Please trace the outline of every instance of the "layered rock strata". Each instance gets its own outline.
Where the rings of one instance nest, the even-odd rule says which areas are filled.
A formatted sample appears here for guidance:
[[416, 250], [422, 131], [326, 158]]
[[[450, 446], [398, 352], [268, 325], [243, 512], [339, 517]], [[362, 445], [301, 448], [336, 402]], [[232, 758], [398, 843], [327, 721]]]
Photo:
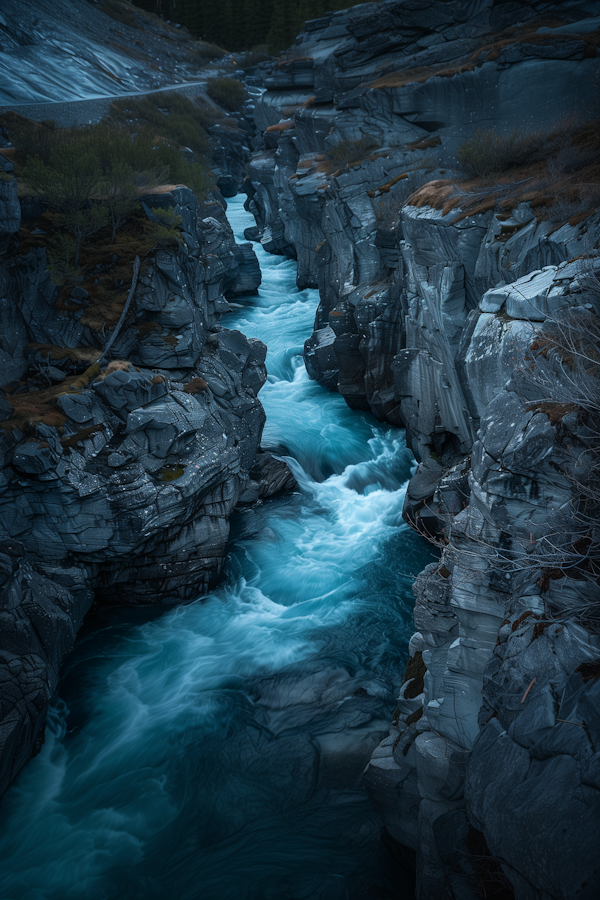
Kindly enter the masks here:
[[[4, 256], [0, 258], [0, 353], [4, 386], [0, 402], [0, 793], [41, 743], [46, 711], [57, 683], [59, 667], [91, 603], [172, 604], [195, 599], [214, 586], [222, 569], [231, 513], [238, 502], [251, 503], [294, 482], [285, 466], [266, 452], [258, 453], [265, 415], [257, 395], [266, 378], [264, 343], [221, 325], [222, 315], [231, 309], [227, 297], [254, 292], [260, 283], [259, 265], [250, 244], [236, 245], [219, 194], [202, 207], [189, 189], [181, 187], [147, 197], [143, 204], [150, 219], [166, 208], [181, 222], [181, 238], [163, 242], [144, 256], [139, 273], [120, 295], [121, 318], [112, 328], [98, 327], [103, 302], [96, 295], [92, 274], [89, 291], [79, 285], [66, 300], [50, 279], [45, 249], [9, 237], [20, 228], [20, 212], [15, 179], [9, 174], [0, 184]], [[42, 231], [29, 222], [27, 236]]]
[[[481, 128], [525, 135], [561, 134], [567, 148], [576, 129], [559, 120], [573, 114], [580, 129], [597, 114], [588, 105], [588, 79], [595, 77], [600, 24], [592, 7], [576, 3], [435, 3], [389, 0], [308, 22], [293, 53], [270, 71], [254, 116], [263, 136], [251, 163], [246, 188], [257, 225], [252, 231], [267, 250], [298, 258], [298, 284], [319, 287], [320, 305], [304, 354], [310, 376], [342, 394], [350, 407], [369, 409], [381, 420], [404, 426], [419, 467], [406, 492], [405, 518], [439, 544], [442, 556], [416, 579], [415, 634], [390, 737], [379, 747], [366, 771], [365, 785], [400, 856], [416, 855], [419, 898], [472, 898], [499, 886], [520, 899], [597, 897], [600, 885], [595, 834], [600, 820], [600, 723], [596, 720], [600, 640], [587, 612], [598, 605], [598, 583], [585, 577], [585, 552], [575, 567], [554, 565], [552, 548], [560, 510], [576, 508], [583, 476], [573, 476], [579, 460], [589, 459], [590, 423], [585, 407], [568, 401], [570, 374], [558, 366], [555, 384], [545, 383], [531, 362], [542, 349], [545, 366], [551, 328], [566, 329], [572, 315], [588, 317], [589, 335], [597, 335], [598, 305], [595, 270], [600, 218], [593, 202], [558, 202], [571, 165], [579, 150], [573, 145], [570, 164], [547, 138], [554, 162], [542, 176], [526, 158], [503, 179], [460, 182], [454, 172], [457, 149]], [[579, 175], [593, 194], [596, 174]], [[597, 166], [597, 145], [586, 162]]]

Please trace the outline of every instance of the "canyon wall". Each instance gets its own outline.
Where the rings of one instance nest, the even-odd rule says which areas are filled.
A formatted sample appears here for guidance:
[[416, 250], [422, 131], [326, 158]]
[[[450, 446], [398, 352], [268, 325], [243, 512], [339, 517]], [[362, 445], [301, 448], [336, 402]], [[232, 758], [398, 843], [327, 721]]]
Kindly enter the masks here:
[[[257, 259], [249, 244], [236, 245], [220, 195], [216, 192], [202, 205], [187, 187], [158, 189], [143, 200], [143, 209], [130, 227], [146, 236], [146, 246], [130, 232], [99, 254], [103, 261], [87, 269], [84, 282], [65, 293], [50, 280], [43, 220], [28, 204], [23, 222], [12, 163], [0, 156], [5, 175], [0, 185], [0, 357], [3, 384], [0, 403], [0, 793], [43, 741], [45, 714], [57, 683], [59, 667], [91, 603], [172, 604], [193, 600], [214, 586], [221, 572], [229, 530], [229, 517], [235, 505], [268, 496], [292, 479], [286, 467], [259, 449], [265, 415], [257, 395], [266, 378], [264, 343], [222, 326], [221, 316], [232, 308], [226, 297], [255, 292], [261, 280]], [[162, 211], [179, 224], [178, 235], [154, 240], [151, 227]]]
[[[321, 296], [313, 333], [305, 343], [305, 360], [310, 376], [341, 395], [353, 409], [370, 409], [379, 420], [404, 428], [419, 466], [407, 489], [404, 518], [440, 546], [440, 561], [422, 572], [415, 583], [415, 630], [391, 733], [374, 753], [364, 782], [383, 823], [385, 841], [404, 862], [416, 861], [419, 898], [502, 896], [525, 898], [595, 898], [600, 890], [596, 835], [600, 816], [600, 639], [597, 632], [598, 585], [589, 568], [590, 524], [581, 548], [568, 555], [564, 545], [575, 541], [566, 511], [580, 509], [582, 485], [589, 483], [597, 398], [599, 181], [598, 109], [591, 86], [600, 71], [596, 50], [600, 37], [597, 4], [464, 2], [445, 4], [416, 0], [385, 0], [308, 22], [290, 54], [264, 72], [255, 117], [259, 132], [245, 187], [257, 225], [246, 233], [270, 251], [298, 259], [298, 285], [318, 287]], [[524, 153], [491, 177], [457, 172], [457, 150], [490, 130]], [[578, 395], [565, 345], [580, 347], [590, 339], [585, 401]]]

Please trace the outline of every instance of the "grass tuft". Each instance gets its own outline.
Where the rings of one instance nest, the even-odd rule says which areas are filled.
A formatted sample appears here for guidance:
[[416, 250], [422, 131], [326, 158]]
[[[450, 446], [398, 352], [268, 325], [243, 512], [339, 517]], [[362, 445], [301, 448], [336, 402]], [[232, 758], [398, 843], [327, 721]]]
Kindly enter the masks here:
[[208, 96], [215, 102], [230, 112], [238, 111], [247, 98], [247, 93], [242, 83], [234, 78], [215, 78], [209, 80], [207, 87]]

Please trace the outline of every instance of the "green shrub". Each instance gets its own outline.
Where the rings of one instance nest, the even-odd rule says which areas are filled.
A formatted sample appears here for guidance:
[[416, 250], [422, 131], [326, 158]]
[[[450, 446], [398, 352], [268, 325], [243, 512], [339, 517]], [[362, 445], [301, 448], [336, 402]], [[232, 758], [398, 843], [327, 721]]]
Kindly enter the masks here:
[[345, 164], [358, 161], [363, 159], [379, 146], [374, 137], [367, 135], [358, 139], [347, 141], [341, 140], [335, 145], [328, 148], [327, 154], [332, 161]]
[[135, 181], [135, 172], [126, 162], [118, 162], [103, 176], [98, 185], [98, 196], [109, 214], [112, 229], [111, 244], [115, 242], [116, 232], [124, 223], [138, 202], [138, 191]]
[[201, 63], [220, 58], [226, 55], [227, 51], [220, 47], [216, 44], [202, 41], [195, 46], [196, 55]]
[[245, 69], [256, 65], [267, 60], [271, 59], [271, 54], [270, 56], [268, 45], [260, 45], [245, 53], [240, 64], [240, 68]]
[[151, 207], [151, 211], [155, 220], [153, 224], [152, 234], [158, 244], [162, 246], [175, 243], [176, 242], [183, 243], [183, 238], [178, 230], [181, 226], [182, 222], [182, 216], [176, 215], [172, 206], [165, 210], [160, 207]]
[[63, 144], [55, 143], [49, 154], [47, 163], [35, 156], [25, 167], [23, 174], [24, 179], [45, 202], [50, 210], [56, 214], [58, 224], [75, 239], [74, 262], [78, 267], [81, 244], [85, 239], [101, 229], [108, 221], [108, 210], [91, 202], [91, 197], [101, 178], [101, 173], [97, 158], [83, 141], [71, 140]]
[[457, 159], [464, 173], [469, 176], [485, 178], [494, 176], [521, 165], [527, 162], [532, 152], [532, 138], [523, 137], [517, 129], [511, 135], [500, 135], [492, 129], [485, 131], [478, 129], [474, 137], [462, 144], [457, 153]]
[[[21, 128], [18, 151], [23, 162], [22, 179], [43, 200], [51, 213], [58, 232], [49, 244], [49, 261], [53, 279], [58, 283], [74, 280], [79, 269], [81, 247], [92, 235], [111, 224], [111, 243], [115, 242], [116, 234], [139, 204], [139, 195], [145, 189], [168, 183], [187, 185], [202, 201], [211, 185], [211, 179], [202, 161], [191, 161], [183, 156], [178, 141], [158, 136], [150, 124], [142, 126], [135, 134], [126, 125], [108, 120], [92, 126], [53, 130], [30, 123]], [[182, 239], [174, 230], [177, 223], [157, 224], [156, 239], [161, 242]], [[187, 109], [176, 102], [172, 105], [174, 109]]]
[[161, 93], [139, 99], [130, 98], [114, 101], [110, 115], [117, 123], [132, 125], [140, 123], [152, 129], [156, 134], [190, 148], [196, 153], [203, 154], [208, 151], [209, 141], [206, 129], [213, 125], [216, 119], [214, 112], [200, 101], [194, 101], [175, 92], [165, 93]]
[[210, 98], [225, 109], [231, 112], [239, 110], [244, 101], [247, 99], [246, 91], [243, 85], [237, 79], [231, 78], [216, 78], [208, 80], [207, 91]]

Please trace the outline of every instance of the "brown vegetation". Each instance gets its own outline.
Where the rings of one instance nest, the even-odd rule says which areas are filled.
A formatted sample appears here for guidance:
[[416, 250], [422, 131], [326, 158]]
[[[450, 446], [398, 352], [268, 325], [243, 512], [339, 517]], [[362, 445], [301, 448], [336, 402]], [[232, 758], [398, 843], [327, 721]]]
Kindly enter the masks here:
[[100, 372], [100, 366], [96, 362], [81, 375], [75, 376], [64, 381], [60, 384], [51, 386], [43, 390], [19, 393], [14, 393], [6, 386], [7, 399], [14, 411], [10, 418], [0, 423], [0, 427], [7, 433], [17, 429], [27, 436], [35, 435], [37, 425], [42, 423], [49, 426], [57, 428], [61, 433], [66, 420], [65, 415], [59, 410], [55, 404], [56, 399], [63, 394], [76, 393], [88, 387], [91, 382]]
[[208, 81], [207, 88], [208, 96], [215, 102], [230, 112], [234, 112], [240, 109], [242, 105], [247, 98], [247, 94], [243, 84], [235, 78], [213, 78]]
[[584, 58], [595, 58], [600, 41], [600, 31], [579, 34], [573, 33], [557, 34], [549, 33], [537, 34], [538, 29], [543, 26], [550, 27], [557, 27], [565, 23], [561, 20], [536, 20], [507, 29], [495, 36], [474, 51], [468, 58], [451, 66], [438, 67], [432, 66], [423, 66], [384, 74], [372, 82], [361, 85], [370, 89], [398, 88], [413, 83], [424, 83], [433, 77], [450, 78], [457, 74], [474, 70], [481, 62], [482, 54], [488, 62], [498, 60], [502, 50], [512, 45], [527, 44], [538, 46], [556, 43], [583, 42], [586, 46]]
[[188, 393], [193, 395], [203, 391], [207, 390], [208, 386], [207, 382], [201, 376], [197, 376], [184, 386], [184, 392]]
[[276, 132], [282, 132], [291, 128], [295, 127], [295, 121], [291, 119], [286, 121], [275, 124], [267, 127], [265, 131], [269, 133]]
[[[418, 207], [427, 206], [442, 210], [444, 216], [454, 210], [460, 210], [456, 221], [494, 209], [506, 215], [522, 202], [529, 202], [538, 220], [549, 220], [558, 226], [567, 222], [574, 226], [600, 208], [600, 120], [595, 120], [579, 127], [567, 122], [548, 135], [536, 134], [519, 138], [517, 143], [526, 145], [528, 161], [513, 165], [494, 175], [440, 179], [429, 182], [412, 194], [407, 201], [407, 205]], [[512, 236], [505, 231], [504, 240]]]

